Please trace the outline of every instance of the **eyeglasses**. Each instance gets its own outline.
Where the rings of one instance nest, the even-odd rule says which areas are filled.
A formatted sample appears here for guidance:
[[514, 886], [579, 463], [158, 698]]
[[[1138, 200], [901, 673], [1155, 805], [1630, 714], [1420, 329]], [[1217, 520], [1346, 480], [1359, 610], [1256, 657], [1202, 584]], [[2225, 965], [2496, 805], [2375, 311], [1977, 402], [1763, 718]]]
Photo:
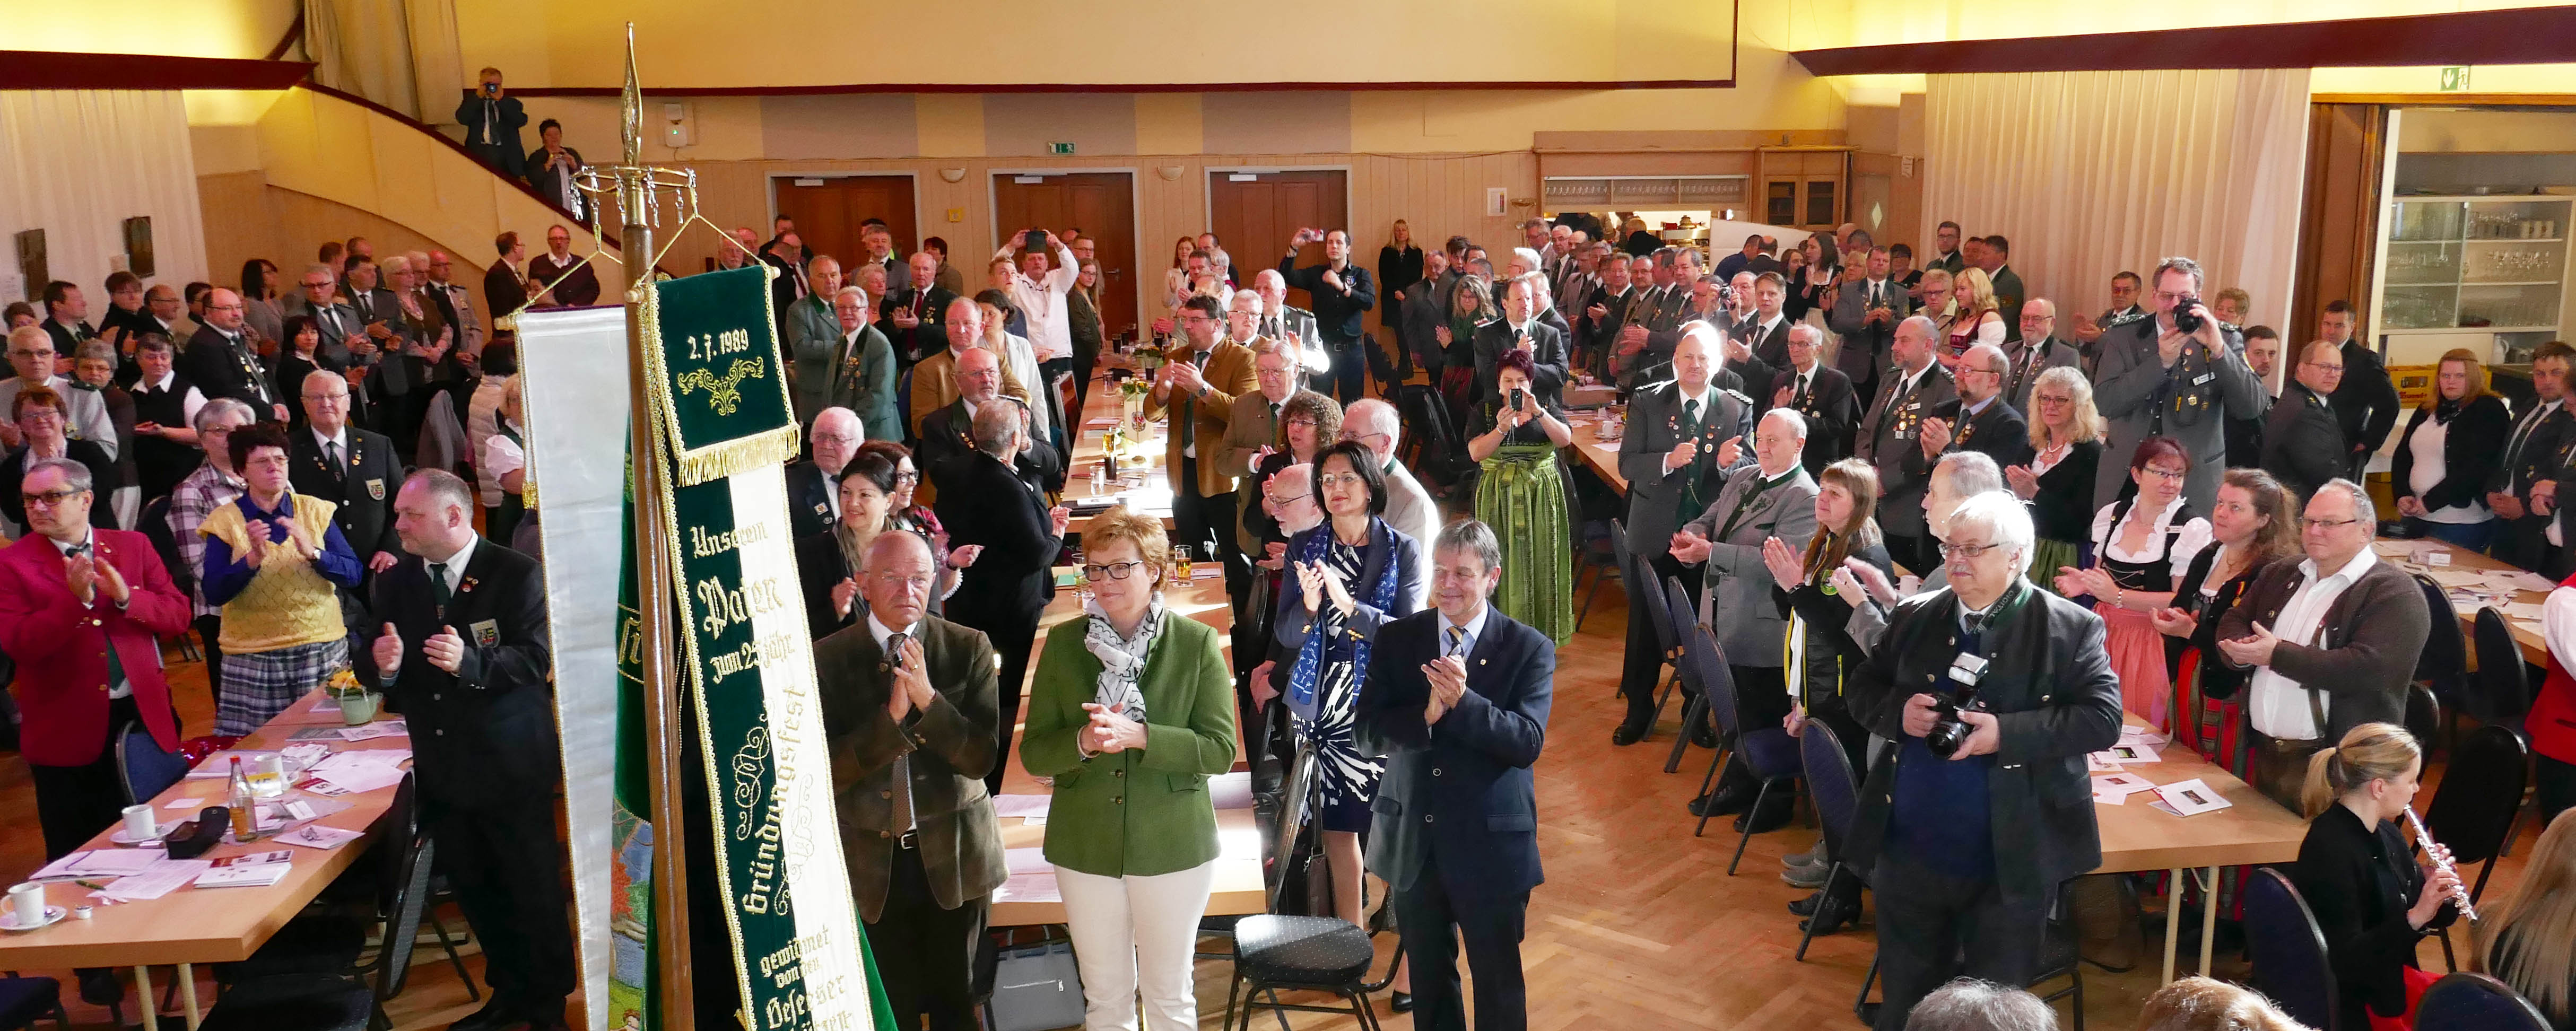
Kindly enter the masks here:
[[22, 500], [25, 506], [30, 509], [41, 508], [50, 509], [60, 505], [75, 497], [89, 493], [88, 491], [64, 489], [39, 493], [22, 493]]
[[1350, 486], [1361, 486], [1365, 484], [1365, 480], [1358, 474], [1328, 474], [1318, 478], [1318, 484], [1327, 487]]
[[2318, 520], [2302, 517], [2299, 521], [2302, 530], [2324, 529], [2329, 531], [2362, 522], [2360, 519], [2327, 520]]
[[1111, 579], [1123, 581], [1130, 578], [1137, 568], [1147, 565], [1142, 560], [1105, 564], [1087, 564], [1082, 567], [1085, 579], [1098, 582], [1104, 575]]
[[1313, 418], [1293, 418], [1286, 421], [1286, 426], [1300, 426], [1308, 428], [1314, 428], [1320, 425], [1319, 421]]
[[2185, 470], [2179, 470], [2168, 467], [2148, 466], [2143, 469], [2144, 472], [2168, 481], [2180, 481], [2186, 478], [2189, 473]]
[[903, 471], [896, 474], [895, 479], [898, 484], [907, 483], [918, 483], [922, 476], [916, 471]]
[[2345, 366], [2339, 362], [2334, 363], [2318, 362], [2301, 362], [2304, 367], [2314, 368], [2323, 371], [2328, 371], [2339, 373], [2343, 371]]
[[2001, 542], [1979, 545], [1955, 545], [1944, 543], [1938, 545], [1939, 552], [1945, 558], [1963, 558], [1974, 560], [2005, 545]]
[[1305, 493], [1286, 497], [1264, 494], [1267, 501], [1275, 507], [1283, 507], [1308, 498], [1312, 497], [1312, 493]]

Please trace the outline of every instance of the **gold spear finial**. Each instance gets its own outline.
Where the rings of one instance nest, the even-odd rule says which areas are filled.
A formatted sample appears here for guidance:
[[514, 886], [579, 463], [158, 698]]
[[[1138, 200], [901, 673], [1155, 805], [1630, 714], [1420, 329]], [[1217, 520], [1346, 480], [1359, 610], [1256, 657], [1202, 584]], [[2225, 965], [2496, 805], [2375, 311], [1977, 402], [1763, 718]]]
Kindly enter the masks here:
[[642, 162], [642, 103], [635, 55], [634, 24], [628, 21], [626, 28], [625, 82], [622, 93], [622, 126], [623, 160], [627, 166], [640, 166]]

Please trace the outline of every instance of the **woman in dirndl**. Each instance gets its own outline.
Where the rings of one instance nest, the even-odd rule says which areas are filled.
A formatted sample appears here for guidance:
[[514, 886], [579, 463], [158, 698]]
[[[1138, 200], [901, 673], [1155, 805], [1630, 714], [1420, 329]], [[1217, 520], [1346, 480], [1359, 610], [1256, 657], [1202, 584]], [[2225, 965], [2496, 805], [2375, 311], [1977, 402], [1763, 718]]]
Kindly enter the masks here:
[[2101, 507], [2093, 526], [2094, 563], [2086, 568], [2061, 567], [2056, 578], [2056, 591], [2069, 598], [2091, 594], [2106, 625], [2105, 647], [2122, 686], [2123, 707], [2157, 729], [2169, 728], [2170, 683], [2163, 640], [2149, 614], [2172, 604], [2178, 574], [2212, 537], [2209, 521], [2191, 512], [2181, 491], [2192, 465], [2187, 451], [2171, 437], [2156, 436], [2140, 441], [2129, 463], [2137, 494]]
[[2185, 560], [2169, 606], [2149, 613], [2155, 626], [2163, 634], [2179, 712], [2175, 720], [2176, 738], [2241, 778], [2248, 774], [2236, 695], [2251, 674], [2216, 660], [2217, 623], [2275, 560], [2296, 559], [2303, 553], [2298, 528], [2300, 504], [2296, 496], [2261, 469], [2227, 469], [2210, 515], [2211, 541]]
[[1363, 914], [1360, 835], [1369, 828], [1373, 803], [1384, 762], [1363, 752], [1356, 741], [1356, 702], [1365, 685], [1371, 644], [1380, 626], [1421, 609], [1426, 588], [1422, 580], [1419, 544], [1382, 519], [1388, 493], [1379, 464], [1363, 444], [1347, 440], [1323, 449], [1315, 461], [1315, 489], [1327, 521], [1290, 539], [1285, 556], [1296, 580], [1274, 621], [1274, 639], [1295, 656], [1284, 695], [1299, 740], [1317, 757], [1315, 815], [1330, 873], [1335, 915], [1358, 926]]
[[1479, 411], [1480, 432], [1468, 442], [1469, 456], [1482, 464], [1473, 506], [1476, 517], [1497, 530], [1504, 549], [1503, 576], [1492, 601], [1499, 611], [1542, 632], [1561, 647], [1573, 634], [1571, 545], [1567, 474], [1556, 450], [1572, 443], [1572, 429], [1542, 404], [1535, 391], [1534, 361], [1528, 352], [1516, 349], [1503, 352], [1496, 360], [1497, 389]]

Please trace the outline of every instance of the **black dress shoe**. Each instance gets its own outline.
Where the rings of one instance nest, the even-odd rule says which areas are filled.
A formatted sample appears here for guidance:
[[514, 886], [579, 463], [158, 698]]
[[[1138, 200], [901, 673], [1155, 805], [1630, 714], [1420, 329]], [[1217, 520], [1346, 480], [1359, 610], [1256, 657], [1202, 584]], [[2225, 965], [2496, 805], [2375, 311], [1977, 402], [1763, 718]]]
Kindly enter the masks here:
[[1690, 736], [1691, 744], [1702, 748], [1715, 749], [1719, 744], [1719, 739], [1714, 729], [1704, 722], [1692, 729]]
[[1410, 1013], [1414, 1009], [1413, 997], [1409, 992], [1397, 991], [1392, 994], [1388, 1004], [1389, 1011], [1398, 1014]]
[[1813, 935], [1822, 936], [1832, 934], [1857, 917], [1856, 907], [1849, 902], [1829, 901], [1817, 906], [1817, 912], [1800, 921], [1799, 927], [1803, 931], [1812, 930]]
[[1802, 917], [1811, 915], [1815, 910], [1823, 896], [1823, 891], [1816, 891], [1805, 897], [1786, 904], [1788, 911], [1795, 915]]
[[1759, 783], [1748, 779], [1731, 781], [1722, 780], [1714, 791], [1691, 802], [1689, 808], [1693, 816], [1722, 816], [1740, 813], [1750, 806], [1759, 791]]
[[1623, 747], [1633, 744], [1643, 739], [1648, 732], [1647, 728], [1635, 727], [1624, 724], [1614, 730], [1611, 740], [1613, 745]]
[[1786, 795], [1786, 788], [1778, 789], [1756, 809], [1739, 815], [1732, 826], [1740, 833], [1763, 833], [1783, 827], [1790, 822], [1794, 814], [1794, 800]]
[[450, 1025], [448, 1031], [497, 1031], [526, 1023], [526, 1018], [517, 1011], [516, 1005], [497, 998], [491, 998], [476, 1012]]
[[1859, 1020], [1865, 1025], [1875, 1026], [1878, 1015], [1881, 1008], [1881, 1003], [1875, 1002], [1862, 1002], [1856, 1007]]
[[98, 1006], [111, 1006], [121, 1002], [124, 996], [124, 985], [117, 978], [113, 969], [105, 968], [85, 968], [78, 971], [79, 997], [86, 1003]]

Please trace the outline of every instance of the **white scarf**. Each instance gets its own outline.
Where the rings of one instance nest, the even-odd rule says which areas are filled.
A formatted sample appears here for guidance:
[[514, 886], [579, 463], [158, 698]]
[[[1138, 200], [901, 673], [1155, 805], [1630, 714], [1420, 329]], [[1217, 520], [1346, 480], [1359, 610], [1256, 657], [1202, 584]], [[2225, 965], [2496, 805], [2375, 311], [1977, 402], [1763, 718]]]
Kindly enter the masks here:
[[1159, 592], [1151, 598], [1148, 609], [1134, 636], [1122, 640], [1096, 599], [1084, 603], [1088, 621], [1084, 642], [1085, 648], [1101, 661], [1102, 667], [1096, 682], [1095, 703], [1140, 724], [1146, 721], [1146, 710], [1138, 682], [1154, 639], [1158, 636], [1165, 614], [1165, 605]]

